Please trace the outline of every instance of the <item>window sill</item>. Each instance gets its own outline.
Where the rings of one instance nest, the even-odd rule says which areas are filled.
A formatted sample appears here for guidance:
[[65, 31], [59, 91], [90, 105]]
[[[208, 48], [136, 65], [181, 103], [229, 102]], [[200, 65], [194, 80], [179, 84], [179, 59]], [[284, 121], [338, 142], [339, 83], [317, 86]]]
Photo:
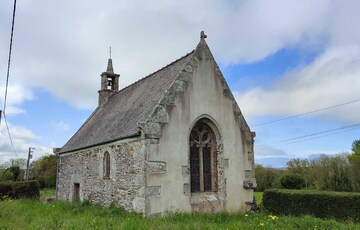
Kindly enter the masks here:
[[103, 179], [106, 180], [110, 180], [110, 177], [105, 177], [104, 175]]
[[191, 194], [210, 194], [217, 193], [217, 191], [215, 190], [208, 190], [206, 191], [191, 191]]

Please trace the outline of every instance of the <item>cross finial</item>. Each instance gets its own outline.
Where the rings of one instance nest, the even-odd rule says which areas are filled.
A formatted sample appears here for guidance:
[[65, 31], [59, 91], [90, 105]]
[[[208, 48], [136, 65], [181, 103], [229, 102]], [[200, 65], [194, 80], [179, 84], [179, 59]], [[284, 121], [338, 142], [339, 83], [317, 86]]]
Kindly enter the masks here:
[[206, 37], [207, 39], [207, 35], [203, 32], [205, 31], [201, 31], [200, 36], [201, 40], [205, 39]]
[[111, 56], [112, 50], [111, 52], [111, 47], [110, 45], [109, 53], [109, 57], [111, 60]]

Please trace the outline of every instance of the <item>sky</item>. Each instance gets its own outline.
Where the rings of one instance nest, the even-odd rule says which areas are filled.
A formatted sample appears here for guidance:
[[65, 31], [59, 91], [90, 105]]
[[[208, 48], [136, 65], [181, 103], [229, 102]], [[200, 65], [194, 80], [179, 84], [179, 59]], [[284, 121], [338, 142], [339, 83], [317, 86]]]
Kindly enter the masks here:
[[[166, 1], [110, 0], [64, 1], [26, 0], [17, 2], [14, 35], [8, 93], [6, 115], [15, 150], [12, 147], [3, 120], [0, 126], [0, 164], [15, 158], [27, 158], [28, 147], [34, 147], [34, 159], [53, 153], [51, 148], [63, 146], [97, 106], [100, 83], [100, 74], [105, 71], [111, 45], [112, 57], [115, 72], [120, 74], [120, 89], [170, 63], [194, 49], [199, 41], [200, 31], [204, 30], [208, 36], [206, 40], [251, 129], [256, 132], [255, 145], [255, 161], [266, 166], [283, 167], [290, 158], [313, 158], [321, 154], [329, 155], [350, 152], [352, 142], [360, 137], [360, 30], [356, 29], [360, 18], [360, 1], [354, 0], [271, 0], [228, 0], [222, 1], [202, 0]], [[0, 9], [0, 105], [3, 109], [13, 5], [13, 1], [3, 0]]]

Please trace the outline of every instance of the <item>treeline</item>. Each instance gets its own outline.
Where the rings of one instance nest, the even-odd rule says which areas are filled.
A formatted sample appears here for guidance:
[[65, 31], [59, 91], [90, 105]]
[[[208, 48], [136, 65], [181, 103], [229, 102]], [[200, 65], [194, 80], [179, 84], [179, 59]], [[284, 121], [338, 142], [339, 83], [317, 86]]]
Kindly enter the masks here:
[[[36, 160], [32, 161], [29, 167], [29, 180], [37, 180], [40, 188], [54, 188], [56, 185], [56, 171], [57, 161], [55, 155], [48, 155], [40, 158]], [[10, 162], [6, 162], [0, 165], [0, 182], [7, 181], [21, 181], [25, 180], [26, 170], [26, 159], [19, 159], [11, 160]]]
[[259, 165], [256, 165], [255, 172], [257, 183], [257, 187], [256, 191], [263, 191], [269, 188], [302, 188], [320, 190], [356, 192], [360, 192], [360, 140], [355, 140], [352, 145], [352, 152], [340, 154], [333, 156], [326, 156], [324, 155], [319, 158], [313, 160], [301, 159], [293, 159], [287, 162], [287, 169], [276, 169]]

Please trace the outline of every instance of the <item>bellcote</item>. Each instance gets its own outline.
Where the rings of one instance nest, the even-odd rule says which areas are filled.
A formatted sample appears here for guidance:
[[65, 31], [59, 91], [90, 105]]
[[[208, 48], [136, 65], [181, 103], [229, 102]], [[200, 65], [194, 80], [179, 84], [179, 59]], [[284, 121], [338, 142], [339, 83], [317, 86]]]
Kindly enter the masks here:
[[115, 74], [113, 69], [112, 60], [110, 57], [108, 60], [106, 72], [104, 72], [100, 75], [101, 77], [101, 89], [98, 91], [99, 95], [99, 106], [103, 105], [110, 97], [119, 91], [119, 78], [120, 74]]

